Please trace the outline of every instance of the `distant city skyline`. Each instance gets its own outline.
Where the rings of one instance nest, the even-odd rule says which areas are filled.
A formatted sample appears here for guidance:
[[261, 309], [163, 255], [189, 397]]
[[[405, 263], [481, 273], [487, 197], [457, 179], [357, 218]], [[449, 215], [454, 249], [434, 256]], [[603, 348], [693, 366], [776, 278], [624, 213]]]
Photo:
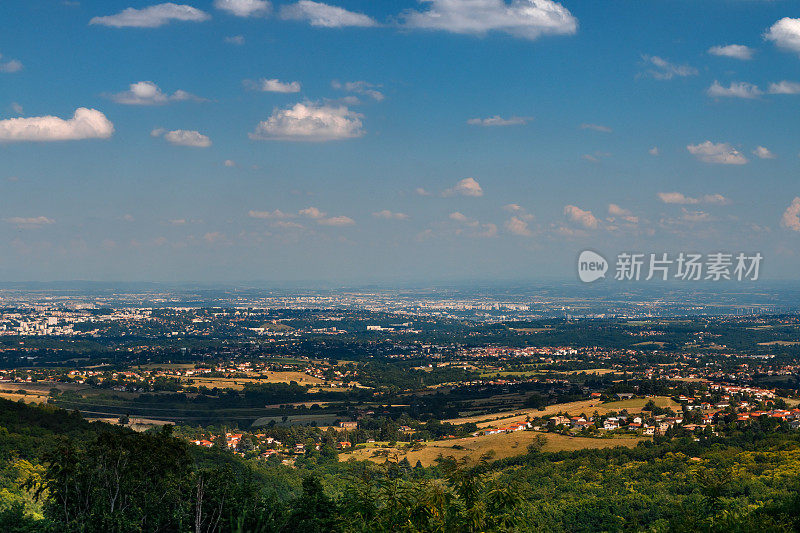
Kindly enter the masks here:
[[605, 3], [540, 0], [267, 1], [263, 0], [25, 2], [12, 0], [0, 8], [0, 210], [0, 281], [59, 280], [127, 281], [397, 283], [426, 281], [576, 279], [575, 263], [580, 250], [591, 249], [611, 258], [620, 252], [762, 253], [761, 279], [800, 279], [800, 142], [797, 135], [800, 88], [800, 4], [735, 0]]

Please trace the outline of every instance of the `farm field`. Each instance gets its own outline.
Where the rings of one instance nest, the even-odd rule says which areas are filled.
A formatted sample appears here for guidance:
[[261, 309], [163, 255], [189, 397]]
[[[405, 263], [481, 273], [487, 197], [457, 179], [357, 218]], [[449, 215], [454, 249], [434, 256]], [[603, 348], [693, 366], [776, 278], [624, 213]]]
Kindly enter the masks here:
[[377, 444], [350, 452], [340, 453], [339, 457], [342, 462], [352, 457], [361, 460], [368, 460], [380, 463], [386, 461], [386, 456], [381, 453], [378, 457], [373, 454], [378, 450], [387, 450], [391, 460], [407, 458], [413, 466], [419, 460], [423, 466], [431, 466], [439, 456], [452, 456], [458, 459], [466, 457], [475, 461], [482, 455], [493, 451], [495, 460], [525, 454], [528, 446], [542, 436], [547, 440], [541, 451], [553, 452], [558, 451], [570, 451], [582, 449], [600, 449], [620, 446], [633, 447], [647, 438], [643, 437], [600, 438], [572, 437], [557, 434], [528, 431], [520, 431], [512, 433], [426, 442], [425, 448], [415, 451], [407, 451], [396, 448], [379, 448]]

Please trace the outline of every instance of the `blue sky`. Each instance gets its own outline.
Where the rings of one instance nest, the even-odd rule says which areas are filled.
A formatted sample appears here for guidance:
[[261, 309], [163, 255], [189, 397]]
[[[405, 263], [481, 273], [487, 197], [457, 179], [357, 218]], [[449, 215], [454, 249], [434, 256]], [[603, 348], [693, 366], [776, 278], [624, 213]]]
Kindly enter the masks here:
[[269, 280], [384, 281], [570, 278], [579, 250], [662, 252], [761, 251], [764, 277], [797, 279], [800, 265], [800, 105], [800, 5], [785, 0], [554, 2], [545, 0], [301, 1], [226, 0], [168, 4], [134, 1], [7, 1], [0, 7], [0, 280]]

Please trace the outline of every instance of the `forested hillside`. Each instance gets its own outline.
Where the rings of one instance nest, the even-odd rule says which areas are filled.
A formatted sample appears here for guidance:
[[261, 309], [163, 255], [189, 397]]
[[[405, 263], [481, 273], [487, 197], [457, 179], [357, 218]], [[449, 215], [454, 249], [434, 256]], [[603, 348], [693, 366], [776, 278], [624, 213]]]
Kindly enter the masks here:
[[0, 483], [0, 530], [11, 532], [46, 531], [289, 531], [296, 532], [453, 531], [800, 531], [800, 436], [795, 432], [761, 434], [756, 431], [720, 439], [712, 437], [660, 440], [635, 447], [544, 454], [536, 444], [518, 458], [493, 462], [489, 456], [475, 463], [462, 463], [445, 457], [428, 469], [402, 462], [379, 465], [362, 462], [337, 462], [335, 450], [311, 451], [292, 468], [273, 462], [247, 462], [226, 451], [205, 450], [173, 437], [170, 428], [140, 434], [113, 425], [85, 422], [79, 415], [56, 409], [4, 401], [0, 403]]

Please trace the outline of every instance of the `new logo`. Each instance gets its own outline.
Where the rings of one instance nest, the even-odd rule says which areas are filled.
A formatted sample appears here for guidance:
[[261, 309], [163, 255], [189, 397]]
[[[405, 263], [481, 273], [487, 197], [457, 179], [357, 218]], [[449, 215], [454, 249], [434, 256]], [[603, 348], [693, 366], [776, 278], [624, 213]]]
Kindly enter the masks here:
[[608, 263], [604, 257], [594, 251], [586, 250], [579, 255], [578, 262], [578, 275], [581, 281], [586, 283], [590, 283], [604, 277], [608, 269]]

